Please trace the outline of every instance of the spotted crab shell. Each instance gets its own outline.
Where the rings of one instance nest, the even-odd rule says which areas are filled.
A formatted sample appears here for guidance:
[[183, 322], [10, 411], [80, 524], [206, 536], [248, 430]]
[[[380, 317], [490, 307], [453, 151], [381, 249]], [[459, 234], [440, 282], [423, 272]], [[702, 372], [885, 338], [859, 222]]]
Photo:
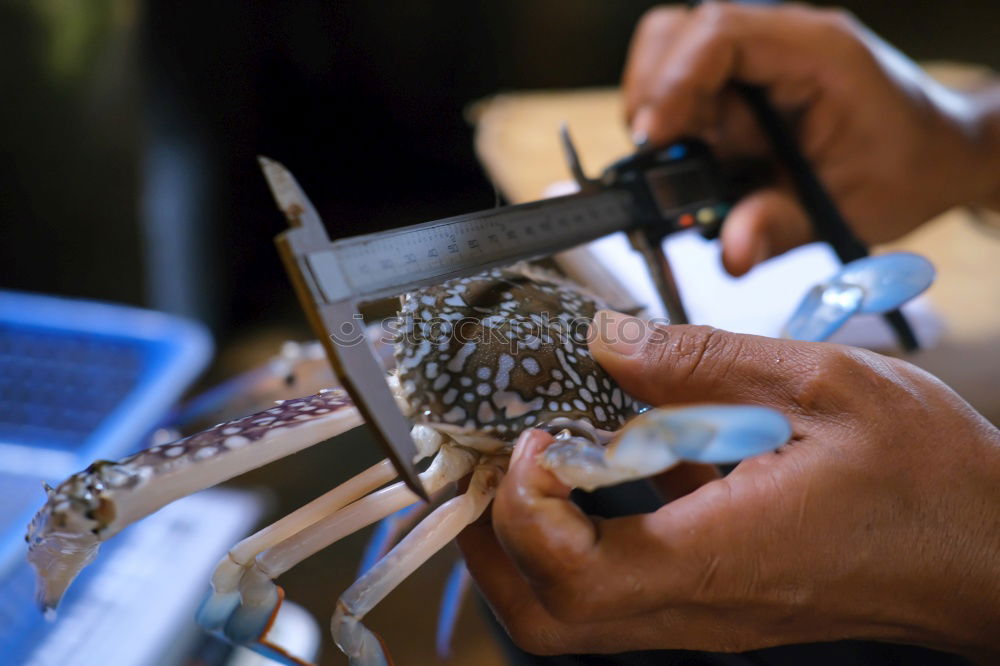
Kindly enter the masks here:
[[596, 310], [609, 307], [600, 299], [559, 276], [524, 264], [450, 281], [405, 295], [395, 339], [395, 353], [400, 390], [410, 418], [449, 434], [507, 447], [523, 430], [555, 421], [582, 423], [602, 431], [617, 431], [636, 410], [634, 402], [594, 360], [586, 344]]

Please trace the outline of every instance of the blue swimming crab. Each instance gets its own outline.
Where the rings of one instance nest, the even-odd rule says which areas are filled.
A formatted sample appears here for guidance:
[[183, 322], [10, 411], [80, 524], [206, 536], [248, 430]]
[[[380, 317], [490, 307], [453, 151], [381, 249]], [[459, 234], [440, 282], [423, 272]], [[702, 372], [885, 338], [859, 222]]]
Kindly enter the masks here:
[[[354, 665], [386, 664], [388, 659], [380, 640], [361, 623], [364, 615], [397, 585], [485, 510], [504, 474], [514, 442], [525, 429], [545, 427], [558, 436], [540, 461], [567, 485], [588, 489], [655, 474], [685, 459], [711, 463], [757, 453], [780, 446], [791, 433], [785, 417], [760, 407], [716, 405], [647, 409], [630, 398], [596, 362], [586, 346], [598, 311], [607, 307], [597, 296], [557, 275], [525, 264], [425, 288], [404, 296], [394, 336], [396, 368], [387, 376], [402, 410], [411, 420], [419, 457], [431, 459], [420, 478], [429, 495], [470, 476], [467, 490], [439, 506], [342, 595], [331, 623], [333, 639]], [[50, 612], [79, 571], [95, 557], [100, 543], [170, 502], [337, 435], [363, 422], [344, 391], [331, 389], [219, 425], [175, 442], [158, 445], [115, 462], [99, 461], [48, 491], [48, 500], [28, 528], [29, 559], [39, 573], [39, 604]], [[395, 477], [393, 466], [386, 459], [233, 547], [218, 564], [211, 581], [212, 591], [197, 615], [202, 626], [287, 664], [305, 663], [269, 640], [269, 631], [284, 593], [272, 581], [302, 560], [351, 533], [421, 500]]]

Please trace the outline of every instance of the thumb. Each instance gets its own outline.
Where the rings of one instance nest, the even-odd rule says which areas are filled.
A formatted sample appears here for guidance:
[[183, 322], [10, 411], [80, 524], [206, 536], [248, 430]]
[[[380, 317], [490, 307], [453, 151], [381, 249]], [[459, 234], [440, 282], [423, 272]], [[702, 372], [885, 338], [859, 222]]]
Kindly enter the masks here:
[[589, 348], [596, 360], [632, 397], [655, 406], [672, 403], [713, 402], [758, 404], [779, 407], [787, 405], [797, 379], [808, 366], [807, 344], [798, 342], [728, 332], [704, 326], [653, 324], [625, 314], [604, 310], [596, 314]]

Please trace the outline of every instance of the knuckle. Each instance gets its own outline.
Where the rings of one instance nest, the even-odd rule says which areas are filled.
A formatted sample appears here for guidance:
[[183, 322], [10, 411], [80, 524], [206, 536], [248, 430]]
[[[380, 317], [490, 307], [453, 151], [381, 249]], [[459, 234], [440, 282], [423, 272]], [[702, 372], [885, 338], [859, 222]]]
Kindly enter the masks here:
[[823, 43], [831, 54], [842, 58], [860, 54], [867, 53], [860, 36], [861, 31], [860, 22], [848, 11], [838, 8], [829, 8], [818, 11], [818, 20], [816, 21], [817, 43]]
[[656, 6], [646, 11], [640, 19], [637, 29], [637, 35], [643, 40], [647, 39], [658, 41], [661, 37], [670, 32], [679, 21], [683, 20], [685, 12], [682, 8], [674, 6]]
[[866, 401], [874, 395], [884, 395], [885, 391], [892, 390], [892, 382], [882, 373], [874, 370], [863, 354], [849, 348], [836, 345], [823, 345], [808, 366], [798, 376], [793, 389], [795, 402], [805, 415], [818, 416], [839, 414], [859, 400]]
[[858, 30], [860, 23], [852, 12], [846, 9], [838, 7], [831, 7], [818, 10], [822, 21], [831, 32], [836, 32], [845, 35], [854, 36]]
[[696, 376], [714, 376], [721, 380], [727, 374], [735, 358], [739, 356], [739, 336], [734, 336], [709, 326], [693, 326], [687, 328], [679, 335], [665, 335], [661, 341], [649, 341], [645, 356], [648, 370], [652, 371], [651, 376], [666, 370], [678, 373], [681, 379]]
[[714, 2], [700, 4], [694, 11], [694, 16], [699, 25], [710, 32], [719, 33], [727, 31], [733, 24], [736, 19], [733, 8], [726, 3]]

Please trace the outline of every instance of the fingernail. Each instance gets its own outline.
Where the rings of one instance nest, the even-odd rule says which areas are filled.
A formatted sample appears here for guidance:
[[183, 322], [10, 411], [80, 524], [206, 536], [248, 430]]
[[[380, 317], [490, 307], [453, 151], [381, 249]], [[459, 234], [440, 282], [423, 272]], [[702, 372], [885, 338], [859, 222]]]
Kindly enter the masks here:
[[530, 441], [535, 431], [530, 429], [525, 431], [519, 436], [512, 453], [510, 461], [510, 465], [514, 465], [522, 457], [523, 453], [530, 445]]
[[631, 138], [634, 145], [638, 148], [645, 148], [649, 143], [649, 132], [653, 123], [654, 115], [652, 107], [648, 106], [640, 107], [633, 118], [631, 129]]
[[631, 357], [637, 354], [644, 346], [649, 334], [649, 329], [644, 321], [636, 317], [608, 310], [602, 310], [595, 315], [594, 324], [597, 328], [593, 343], [599, 344], [606, 350], [623, 357]]

